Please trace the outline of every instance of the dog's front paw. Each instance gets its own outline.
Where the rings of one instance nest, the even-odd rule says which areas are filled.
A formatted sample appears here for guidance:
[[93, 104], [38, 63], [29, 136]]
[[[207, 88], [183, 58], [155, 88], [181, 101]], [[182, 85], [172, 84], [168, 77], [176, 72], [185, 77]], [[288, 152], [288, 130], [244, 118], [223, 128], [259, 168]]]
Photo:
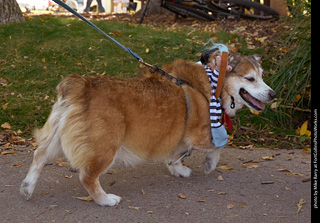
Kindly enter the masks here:
[[204, 170], [205, 174], [209, 174], [210, 173], [214, 170], [216, 169], [217, 164], [214, 160], [209, 157], [206, 157], [205, 161], [203, 162], [204, 168]]
[[214, 170], [215, 170], [218, 163], [220, 159], [220, 157], [221, 149], [219, 149], [215, 148], [213, 151], [208, 153], [204, 162], [203, 163], [205, 170], [204, 169], [205, 174], [209, 174], [210, 173]]

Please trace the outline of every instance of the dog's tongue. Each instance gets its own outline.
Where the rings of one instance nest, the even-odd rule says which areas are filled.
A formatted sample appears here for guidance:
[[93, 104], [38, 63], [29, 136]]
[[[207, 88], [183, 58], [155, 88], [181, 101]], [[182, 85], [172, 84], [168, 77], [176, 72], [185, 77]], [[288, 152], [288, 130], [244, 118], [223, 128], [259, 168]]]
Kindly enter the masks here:
[[248, 92], [247, 97], [251, 102], [253, 104], [257, 107], [262, 110], [266, 107], [265, 106], [262, 102], [258, 100], [253, 97], [252, 97]]

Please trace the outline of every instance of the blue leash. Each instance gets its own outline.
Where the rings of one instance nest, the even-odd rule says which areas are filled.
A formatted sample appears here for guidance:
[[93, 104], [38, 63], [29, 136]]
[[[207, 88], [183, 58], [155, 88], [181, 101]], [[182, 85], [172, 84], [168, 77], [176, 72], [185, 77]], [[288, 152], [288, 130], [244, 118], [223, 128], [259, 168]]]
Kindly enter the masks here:
[[115, 43], [120, 47], [126, 51], [130, 54], [137, 60], [142, 64], [152, 69], [152, 72], [157, 72], [167, 77], [170, 81], [174, 83], [178, 86], [180, 86], [184, 84], [186, 84], [191, 87], [192, 87], [192, 85], [186, 81], [181, 79], [177, 77], [174, 77], [170, 75], [161, 69], [154, 65], [151, 65], [143, 61], [143, 59], [133, 52], [128, 48], [125, 47], [120, 43], [105, 33], [100, 29], [77, 12], [66, 4], [60, 0], [53, 0], [53, 1], [67, 10], [85, 22], [89, 25], [97, 30], [105, 36]]
[[129, 48], [127, 48], [117, 41], [110, 36], [108, 35], [92, 23], [89, 21], [84, 17], [66, 4], [60, 0], [53, 0], [53, 1], [67, 10], [85, 22], [97, 30], [105, 36], [115, 43], [120, 47], [126, 51], [134, 57], [135, 57], [135, 59], [144, 64], [148, 66], [150, 64], [146, 64], [141, 57], [139, 57], [136, 53], [132, 52]]

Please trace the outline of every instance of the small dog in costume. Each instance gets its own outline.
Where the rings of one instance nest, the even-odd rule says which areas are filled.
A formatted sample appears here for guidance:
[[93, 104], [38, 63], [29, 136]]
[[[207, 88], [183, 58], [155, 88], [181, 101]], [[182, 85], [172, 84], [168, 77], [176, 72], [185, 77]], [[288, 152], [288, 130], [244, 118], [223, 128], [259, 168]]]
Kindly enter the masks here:
[[[197, 63], [203, 65], [206, 71], [210, 83], [212, 87], [212, 92], [210, 103], [210, 113], [211, 131], [213, 139], [212, 143], [213, 142], [216, 148], [221, 149], [226, 146], [228, 138], [227, 137], [227, 133], [224, 127], [220, 121], [222, 114], [221, 97], [217, 98], [215, 96], [216, 89], [219, 76], [221, 62], [221, 58], [220, 54], [223, 52], [229, 52], [227, 47], [222, 44], [215, 44], [213, 49], [205, 52], [201, 56], [201, 60]], [[233, 69], [229, 64], [227, 68], [228, 73]]]

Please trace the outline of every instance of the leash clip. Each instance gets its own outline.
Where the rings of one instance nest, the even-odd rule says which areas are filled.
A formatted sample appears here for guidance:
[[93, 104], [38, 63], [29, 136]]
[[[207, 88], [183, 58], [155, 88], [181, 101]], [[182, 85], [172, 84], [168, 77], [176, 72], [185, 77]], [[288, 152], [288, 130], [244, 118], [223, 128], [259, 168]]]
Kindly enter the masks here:
[[175, 165], [179, 162], [184, 158], [190, 156], [192, 152], [192, 148], [191, 150], [181, 153], [181, 155], [176, 161], [168, 163], [170, 164], [168, 165]]

